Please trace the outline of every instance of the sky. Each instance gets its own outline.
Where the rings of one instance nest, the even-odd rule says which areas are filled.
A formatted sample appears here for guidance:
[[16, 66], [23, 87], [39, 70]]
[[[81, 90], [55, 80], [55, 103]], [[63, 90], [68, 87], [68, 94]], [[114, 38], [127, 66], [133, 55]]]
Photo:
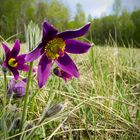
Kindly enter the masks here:
[[[73, 17], [76, 12], [76, 4], [79, 3], [81, 4], [84, 11], [87, 17], [90, 14], [93, 18], [102, 16], [103, 15], [107, 15], [111, 14], [112, 10], [112, 6], [115, 0], [62, 0], [66, 6], [70, 9], [71, 13], [71, 17]], [[122, 7], [130, 11], [131, 11], [136, 7], [140, 7], [140, 0], [122, 0]]]

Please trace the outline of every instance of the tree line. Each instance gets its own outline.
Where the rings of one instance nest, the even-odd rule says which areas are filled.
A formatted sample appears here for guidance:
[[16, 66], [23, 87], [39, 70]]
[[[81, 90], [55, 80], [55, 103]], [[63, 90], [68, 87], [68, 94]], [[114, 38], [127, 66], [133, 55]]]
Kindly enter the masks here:
[[[28, 25], [31, 20], [37, 24], [38, 24], [40, 28], [41, 28], [43, 20], [45, 19], [47, 20], [55, 26], [61, 31], [68, 29], [74, 29], [84, 25], [87, 21], [86, 17], [81, 5], [79, 4], [76, 5], [76, 11], [75, 16], [71, 19], [71, 14], [69, 8], [64, 5], [60, 0], [5, 0], [0, 0], [0, 36], [4, 38], [5, 39], [9, 37], [14, 35], [19, 38], [24, 42], [25, 40], [25, 36], [24, 32], [25, 28], [25, 25]], [[117, 15], [115, 14], [107, 16], [104, 16], [100, 18], [92, 18], [89, 14], [88, 21], [92, 22], [91, 23], [91, 26], [90, 31], [86, 37], [90, 40], [92, 38], [96, 45], [97, 44], [101, 44], [103, 45], [107, 43], [112, 39], [118, 43], [121, 46], [125, 44], [127, 47], [130, 43], [134, 42], [133, 43], [136, 47], [140, 47], [140, 10], [138, 9], [130, 13], [127, 10], [123, 10], [121, 14]]]
[[94, 40], [96, 44], [104, 44], [112, 42], [112, 40], [119, 44], [117, 45], [124, 46], [124, 44], [127, 48], [129, 45], [133, 45], [135, 47], [140, 47], [140, 9], [138, 9], [130, 13], [126, 10], [123, 10], [121, 14], [122, 15], [113, 15], [105, 16], [101, 18], [97, 18], [92, 20], [93, 19], [89, 19], [92, 23], [92, 37]]

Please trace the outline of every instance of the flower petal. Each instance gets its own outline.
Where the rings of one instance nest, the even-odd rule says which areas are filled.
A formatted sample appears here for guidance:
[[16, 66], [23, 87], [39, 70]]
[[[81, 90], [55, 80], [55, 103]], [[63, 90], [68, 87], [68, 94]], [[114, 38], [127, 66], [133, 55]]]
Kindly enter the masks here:
[[21, 97], [25, 95], [26, 82], [22, 80], [20, 81], [18, 81], [15, 85], [13, 90], [15, 93], [15, 97]]
[[13, 74], [16, 81], [19, 77], [19, 72], [14, 68], [10, 68], [10, 70]]
[[56, 35], [58, 31], [54, 26], [50, 24], [46, 21], [44, 21], [43, 26], [43, 35], [42, 42], [47, 42], [47, 40], [49, 40], [51, 38], [55, 35]]
[[69, 80], [72, 79], [72, 75], [71, 75], [68, 73], [64, 71], [58, 67], [57, 67], [53, 69], [54, 74], [59, 77], [63, 79], [65, 82], [69, 79]]
[[7, 58], [7, 56], [10, 52], [10, 50], [6, 44], [2, 43], [2, 46], [5, 52], [6, 56]]
[[70, 57], [65, 53], [63, 57], [60, 57], [55, 61], [58, 67], [59, 67], [64, 71], [71, 75], [76, 76], [74, 77], [79, 77], [79, 73], [77, 67], [76, 66]]
[[15, 43], [13, 49], [11, 51], [11, 55], [14, 57], [16, 57], [18, 54], [20, 50], [20, 43], [18, 39], [15, 41]]
[[26, 54], [23, 54], [18, 56], [17, 55], [16, 60], [18, 60], [18, 62], [23, 63], [25, 63], [25, 60]]
[[70, 73], [63, 72], [62, 74], [62, 78], [66, 81], [65, 82], [69, 79], [70, 81], [72, 79], [72, 75], [68, 74]]
[[19, 98], [25, 95], [25, 88], [23, 87], [17, 87], [16, 89], [15, 87], [13, 91], [15, 92], [14, 98], [15, 97]]
[[52, 60], [49, 60], [46, 56], [45, 54], [44, 54], [41, 59], [38, 66], [38, 83], [40, 88], [42, 88], [45, 84], [50, 74], [50, 70], [52, 65]]
[[6, 61], [3, 61], [2, 66], [3, 68], [7, 68], [8, 67]]
[[26, 82], [25, 82], [22, 80], [21, 80], [17, 82], [14, 87], [16, 88], [21, 87], [25, 88], [26, 86]]
[[25, 64], [22, 64], [18, 63], [17, 68], [16, 66], [17, 70], [28, 71], [29, 70], [29, 66]]
[[81, 54], [87, 52], [91, 46], [91, 44], [83, 42], [76, 40], [66, 40], [66, 46], [65, 51], [70, 53], [77, 54]]
[[27, 82], [27, 78], [25, 78], [23, 79], [21, 80], [26, 83]]
[[25, 60], [26, 62], [30, 62], [35, 60], [42, 55], [42, 52], [41, 51], [43, 47], [43, 45], [41, 42], [37, 47], [28, 54], [25, 56]]
[[59, 33], [57, 36], [64, 39], [65, 40], [74, 38], [82, 36], [87, 32], [90, 26], [90, 23], [87, 24], [81, 28], [80, 28], [76, 30], [70, 30], [63, 32]]
[[10, 82], [8, 87], [7, 94], [12, 94], [13, 89], [16, 83], [14, 77]]

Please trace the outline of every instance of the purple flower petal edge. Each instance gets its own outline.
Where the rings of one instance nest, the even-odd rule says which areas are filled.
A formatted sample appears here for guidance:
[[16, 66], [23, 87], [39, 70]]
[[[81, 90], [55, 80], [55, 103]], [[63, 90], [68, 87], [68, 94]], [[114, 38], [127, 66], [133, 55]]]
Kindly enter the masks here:
[[25, 56], [25, 61], [27, 62], [31, 62], [35, 60], [42, 55], [42, 51], [41, 53], [42, 49], [42, 45], [44, 44], [40, 43], [37, 47], [28, 54]]
[[70, 57], [65, 53], [63, 57], [60, 57], [55, 61], [58, 67], [59, 67], [64, 71], [71, 75], [76, 76], [74, 77], [79, 77], [79, 73], [77, 67], [76, 66]]
[[65, 51], [71, 53], [75, 54], [79, 54], [86, 53], [89, 49], [91, 46], [91, 44], [83, 42], [76, 40], [66, 40], [66, 46]]
[[19, 77], [19, 71], [18, 73], [17, 69], [13, 68], [10, 68], [10, 69], [14, 76], [14, 77], [16, 81]]
[[62, 32], [56, 35], [59, 37], [64, 39], [65, 40], [74, 38], [82, 36], [87, 32], [90, 26], [90, 23], [89, 23], [84, 26], [76, 30], [70, 30], [63, 32]]
[[50, 60], [46, 57], [45, 53], [40, 60], [38, 67], [38, 84], [41, 89], [45, 84], [48, 79], [49, 75], [50, 75], [50, 71], [52, 64], [52, 60]]
[[2, 43], [2, 46], [5, 52], [6, 56], [7, 57], [10, 52], [10, 50], [6, 44]]
[[53, 37], [53, 36], [57, 34], [58, 30], [52, 25], [46, 21], [44, 21], [43, 26], [43, 36], [42, 40], [43, 42], [47, 42], [47, 40], [48, 40]]
[[18, 54], [20, 50], [20, 43], [18, 39], [15, 41], [15, 43], [13, 49], [11, 51], [11, 55], [14, 57], [16, 57]]

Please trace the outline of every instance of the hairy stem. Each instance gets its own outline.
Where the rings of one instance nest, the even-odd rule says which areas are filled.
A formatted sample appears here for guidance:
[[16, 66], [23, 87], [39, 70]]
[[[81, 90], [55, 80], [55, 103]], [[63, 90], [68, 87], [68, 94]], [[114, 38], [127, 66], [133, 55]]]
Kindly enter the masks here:
[[20, 132], [23, 131], [24, 126], [27, 116], [28, 105], [29, 93], [29, 89], [31, 78], [32, 69], [33, 65], [33, 62], [31, 62], [30, 65], [30, 69], [29, 69], [27, 82], [25, 94], [24, 99], [24, 105], [22, 115], [20, 128]]
[[3, 114], [3, 119], [4, 133], [4, 137], [7, 138], [8, 134], [7, 126], [6, 121], [5, 117], [6, 119], [6, 110], [7, 96], [7, 83], [6, 72], [4, 72], [4, 98], [3, 103], [4, 107]]

